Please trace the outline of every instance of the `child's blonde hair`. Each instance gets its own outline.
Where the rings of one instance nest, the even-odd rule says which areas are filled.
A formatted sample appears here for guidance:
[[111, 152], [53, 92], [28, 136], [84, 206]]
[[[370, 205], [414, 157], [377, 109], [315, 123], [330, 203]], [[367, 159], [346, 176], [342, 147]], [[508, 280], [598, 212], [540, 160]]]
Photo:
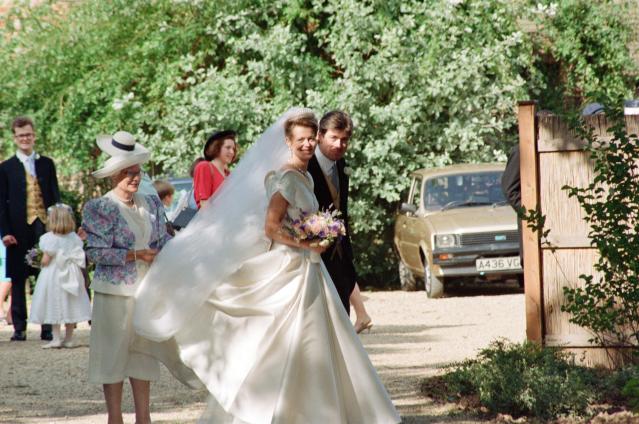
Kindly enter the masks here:
[[68, 234], [75, 231], [75, 221], [73, 216], [73, 212], [70, 206], [61, 203], [57, 203], [47, 209], [48, 216], [47, 223], [47, 231], [63, 235]]

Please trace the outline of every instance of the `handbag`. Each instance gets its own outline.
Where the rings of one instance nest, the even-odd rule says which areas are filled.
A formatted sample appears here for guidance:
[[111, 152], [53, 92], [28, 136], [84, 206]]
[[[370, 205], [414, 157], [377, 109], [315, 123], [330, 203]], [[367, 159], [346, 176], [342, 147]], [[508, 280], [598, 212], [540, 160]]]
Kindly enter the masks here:
[[166, 213], [167, 212], [164, 212], [164, 216], [165, 222], [166, 232], [172, 237], [174, 237], [176, 233], [176, 231], [172, 222], [168, 220]]
[[179, 230], [187, 226], [190, 221], [195, 215], [197, 213], [197, 209], [188, 206], [183, 209], [179, 213], [172, 222], [172, 225], [175, 230]]

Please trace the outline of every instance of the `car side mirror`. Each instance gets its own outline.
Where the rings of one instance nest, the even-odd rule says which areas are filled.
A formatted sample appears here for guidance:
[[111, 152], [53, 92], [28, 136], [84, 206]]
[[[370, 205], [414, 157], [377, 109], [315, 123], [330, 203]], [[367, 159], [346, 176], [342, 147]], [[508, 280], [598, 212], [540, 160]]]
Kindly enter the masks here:
[[403, 213], [410, 214], [415, 214], [417, 210], [417, 208], [414, 204], [403, 202], [400, 207], [400, 211]]

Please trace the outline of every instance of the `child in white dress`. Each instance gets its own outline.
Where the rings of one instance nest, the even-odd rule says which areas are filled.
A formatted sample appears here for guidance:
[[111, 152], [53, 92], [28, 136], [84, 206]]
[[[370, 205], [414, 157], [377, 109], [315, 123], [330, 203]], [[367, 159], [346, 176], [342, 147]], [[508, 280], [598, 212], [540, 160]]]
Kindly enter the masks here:
[[[39, 248], [43, 252], [40, 271], [33, 296], [29, 322], [40, 324], [52, 324], [53, 340], [41, 347], [48, 348], [73, 347], [72, 337], [76, 323], [90, 320], [91, 314], [91, 308], [89, 298], [84, 286], [84, 278], [81, 270], [85, 265], [85, 255], [82, 241], [75, 232], [75, 224], [71, 208], [67, 205], [59, 203], [47, 209], [48, 216], [47, 231], [40, 239]], [[60, 325], [65, 324], [65, 338], [61, 340]]]

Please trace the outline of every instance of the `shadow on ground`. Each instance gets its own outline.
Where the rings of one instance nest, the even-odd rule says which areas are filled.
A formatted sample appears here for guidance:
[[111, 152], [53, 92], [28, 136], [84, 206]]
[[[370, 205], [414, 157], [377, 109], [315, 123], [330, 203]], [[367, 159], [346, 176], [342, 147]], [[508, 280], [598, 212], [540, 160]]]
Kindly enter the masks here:
[[489, 282], [475, 281], [470, 282], [466, 281], [454, 281], [446, 286], [445, 293], [445, 297], [462, 297], [485, 296], [493, 296], [519, 294], [524, 293], [524, 289], [515, 281], [510, 281], [506, 282], [500, 281]]

